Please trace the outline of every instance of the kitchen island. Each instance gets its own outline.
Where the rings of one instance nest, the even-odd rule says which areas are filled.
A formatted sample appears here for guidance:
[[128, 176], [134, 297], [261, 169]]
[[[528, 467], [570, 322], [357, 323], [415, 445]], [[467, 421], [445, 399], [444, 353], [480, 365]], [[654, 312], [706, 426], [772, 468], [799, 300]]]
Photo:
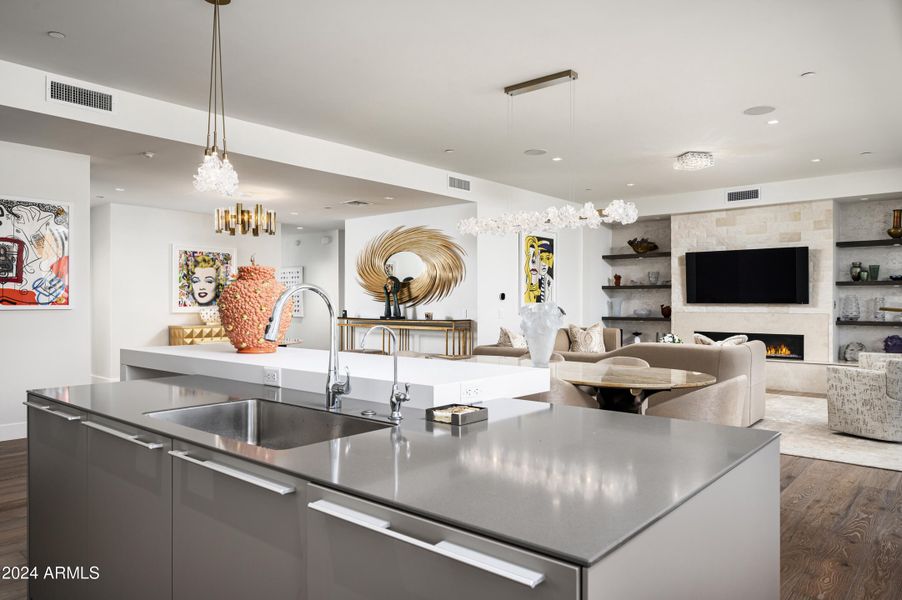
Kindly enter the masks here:
[[[505, 399], [488, 400], [489, 420], [459, 428], [425, 421], [425, 411], [405, 405], [402, 423], [390, 424], [384, 404], [344, 398], [340, 413], [324, 412], [322, 395], [197, 375], [31, 391], [29, 395], [29, 544], [31, 565], [98, 566], [100, 578], [85, 581], [33, 580], [31, 598], [313, 598], [318, 599], [443, 598], [777, 598], [779, 578], [779, 476], [778, 433]], [[212, 433], [170, 418], [180, 408], [226, 404], [232, 408], [248, 398], [283, 412], [302, 411], [313, 421], [340, 418], [342, 430], [312, 428], [307, 445], [285, 448], [284, 438], [266, 433], [265, 411], [256, 432]]]

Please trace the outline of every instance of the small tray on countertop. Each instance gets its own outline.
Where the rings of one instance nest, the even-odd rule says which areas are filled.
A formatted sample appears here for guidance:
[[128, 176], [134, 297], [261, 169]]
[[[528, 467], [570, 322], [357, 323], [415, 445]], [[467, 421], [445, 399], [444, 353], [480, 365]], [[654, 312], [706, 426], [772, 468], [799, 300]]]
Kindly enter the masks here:
[[453, 404], [430, 408], [426, 410], [426, 420], [434, 422], [460, 426], [487, 420], [488, 416], [488, 409], [484, 407], [453, 403]]

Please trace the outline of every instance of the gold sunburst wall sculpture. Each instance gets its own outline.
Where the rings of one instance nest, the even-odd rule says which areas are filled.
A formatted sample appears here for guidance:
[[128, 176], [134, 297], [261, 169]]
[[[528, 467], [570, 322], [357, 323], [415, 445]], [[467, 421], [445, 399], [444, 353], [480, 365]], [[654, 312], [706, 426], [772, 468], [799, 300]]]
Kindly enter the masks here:
[[462, 247], [441, 231], [423, 226], [406, 227], [400, 226], [383, 233], [368, 242], [359, 255], [357, 261], [358, 282], [372, 298], [380, 301], [384, 299], [384, 287], [388, 275], [386, 265], [391, 257], [402, 252], [409, 252], [417, 255], [423, 263], [423, 271], [411, 281], [402, 284], [398, 299], [401, 304], [415, 306], [444, 299], [463, 281], [465, 274], [463, 257], [466, 253]]

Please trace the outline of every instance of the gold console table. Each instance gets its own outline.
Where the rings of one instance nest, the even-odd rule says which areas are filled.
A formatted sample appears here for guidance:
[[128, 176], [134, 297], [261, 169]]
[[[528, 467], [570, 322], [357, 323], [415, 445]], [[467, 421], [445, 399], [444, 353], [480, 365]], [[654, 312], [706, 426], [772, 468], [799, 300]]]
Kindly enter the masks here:
[[169, 326], [169, 344], [173, 346], [188, 345], [192, 345], [208, 343], [228, 342], [223, 325], [202, 325], [189, 325], [185, 326], [175, 325]]
[[[443, 332], [445, 337], [445, 356], [468, 356], [472, 354], [473, 335], [473, 320], [382, 319], [356, 318], [344, 317], [338, 319], [340, 335], [340, 350], [345, 351], [351, 351], [356, 349], [355, 332], [358, 327], [368, 329], [376, 325], [382, 325], [398, 332], [399, 351], [409, 351], [411, 331], [436, 331]], [[382, 331], [382, 352], [391, 352], [391, 338]]]

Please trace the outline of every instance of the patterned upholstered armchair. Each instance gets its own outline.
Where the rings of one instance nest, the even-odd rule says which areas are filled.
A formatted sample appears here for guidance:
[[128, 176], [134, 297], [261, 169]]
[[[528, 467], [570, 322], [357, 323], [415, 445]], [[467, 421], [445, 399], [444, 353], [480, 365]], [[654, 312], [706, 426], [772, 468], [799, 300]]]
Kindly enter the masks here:
[[871, 361], [861, 361], [872, 368], [828, 367], [828, 425], [830, 429], [863, 437], [888, 441], [902, 442], [902, 359], [891, 358], [887, 360]]

